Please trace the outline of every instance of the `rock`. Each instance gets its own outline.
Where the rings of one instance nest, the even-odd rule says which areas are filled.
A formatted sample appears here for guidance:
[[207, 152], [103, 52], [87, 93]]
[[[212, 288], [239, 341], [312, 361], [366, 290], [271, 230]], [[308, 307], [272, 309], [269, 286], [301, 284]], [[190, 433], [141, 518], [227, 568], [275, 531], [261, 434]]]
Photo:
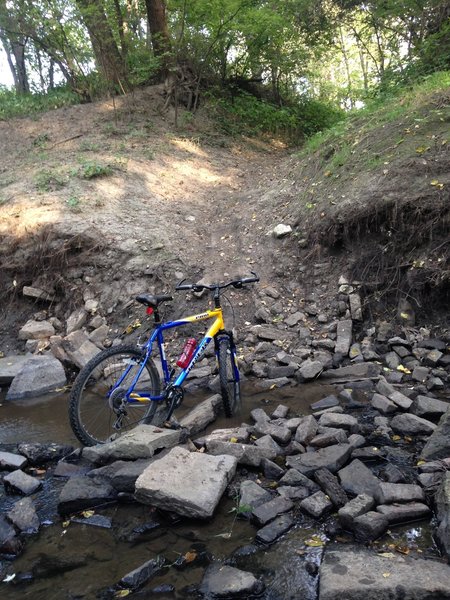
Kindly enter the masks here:
[[72, 446], [53, 443], [48, 444], [23, 442], [18, 444], [17, 448], [20, 453], [27, 458], [30, 465], [37, 466], [41, 466], [49, 462], [61, 459], [73, 452], [74, 448]]
[[338, 322], [337, 327], [337, 338], [335, 348], [335, 353], [340, 353], [343, 357], [348, 355], [352, 340], [352, 320], [343, 320]]
[[376, 497], [379, 504], [387, 504], [399, 502], [405, 502], [417, 500], [424, 501], [425, 499], [424, 493], [422, 489], [419, 485], [398, 483], [381, 482], [379, 485], [379, 491]]
[[[284, 452], [280, 445], [269, 435], [264, 435], [264, 436], [255, 440], [254, 444], [259, 448], [264, 448], [269, 450], [275, 452], [277, 456], [283, 455]], [[267, 459], [260, 459], [263, 460], [269, 460]]]
[[22, 549], [22, 545], [21, 541], [17, 538], [15, 530], [10, 523], [6, 520], [4, 516], [0, 515], [0, 554], [12, 554], [10, 555], [18, 554]]
[[217, 394], [196, 405], [189, 413], [180, 420], [180, 425], [188, 431], [189, 435], [194, 435], [205, 429], [207, 425], [215, 420], [222, 404], [221, 395]]
[[279, 516], [271, 522], [261, 529], [257, 531], [256, 538], [258, 542], [266, 545], [270, 545], [293, 526], [295, 522], [292, 516], [284, 514]]
[[298, 311], [290, 315], [285, 319], [284, 318], [284, 322], [287, 326], [292, 327], [296, 325], [301, 321], [305, 321], [306, 317], [304, 313]]
[[339, 406], [340, 403], [338, 399], [335, 395], [330, 395], [318, 401], [311, 404], [310, 406], [311, 410], [316, 411], [317, 411], [337, 406]]
[[212, 456], [199, 453], [191, 453], [182, 448], [178, 447], [172, 449], [164, 456], [151, 464], [136, 481], [136, 500], [191, 518], [207, 518], [211, 517], [226, 487], [236, 472], [237, 458], [228, 455]]
[[372, 398], [371, 403], [372, 407], [380, 412], [384, 415], [392, 414], [398, 410], [398, 406], [393, 402], [386, 397], [380, 394], [375, 393]]
[[327, 371], [322, 374], [322, 378], [326, 378], [328, 381], [337, 383], [339, 382], [343, 382], [369, 378], [378, 378], [381, 371], [381, 366], [375, 363], [367, 362], [365, 363], [361, 363], [350, 365]]
[[279, 224], [273, 229], [272, 233], [275, 238], [279, 239], [284, 237], [292, 233], [292, 227], [289, 225]]
[[411, 435], [418, 435], [422, 434], [429, 435], [437, 428], [435, 424], [413, 414], [405, 413], [393, 417], [390, 423], [391, 428], [397, 433]]
[[393, 402], [398, 406], [404, 410], [408, 410], [412, 404], [412, 400], [400, 392], [395, 389], [390, 383], [388, 383], [384, 377], [380, 377], [380, 379], [376, 387], [377, 392], [382, 395], [386, 397]]
[[266, 490], [253, 481], [249, 480], [246, 480], [241, 483], [240, 488], [239, 510], [242, 511], [242, 507], [249, 507], [245, 512], [249, 515], [252, 510], [270, 501], [273, 496]]
[[80, 330], [87, 321], [88, 316], [88, 312], [83, 308], [78, 308], [68, 317], [66, 327], [66, 331], [67, 335], [68, 335], [77, 330]]
[[320, 486], [323, 491], [329, 498], [335, 507], [339, 508], [345, 505], [348, 501], [347, 495], [339, 483], [337, 478], [330, 472], [326, 469], [318, 469], [314, 475], [315, 480]]
[[333, 503], [331, 501], [322, 491], [318, 491], [301, 501], [299, 506], [301, 510], [307, 513], [315, 518], [319, 518], [331, 511], [333, 507]]
[[347, 461], [353, 449], [350, 444], [339, 444], [320, 449], [314, 452], [310, 452], [294, 456], [289, 456], [286, 461], [287, 465], [298, 470], [301, 473], [307, 476], [312, 475], [316, 469], [323, 468], [327, 468], [333, 473], [339, 470]]
[[136, 590], [143, 586], [162, 571], [165, 563], [165, 557], [159, 556], [146, 562], [137, 568], [127, 574], [120, 580], [119, 585], [125, 588]]
[[222, 455], [224, 454], [236, 457], [239, 463], [245, 465], [259, 467], [262, 459], [267, 458], [271, 460], [277, 456], [276, 450], [261, 447], [248, 444], [244, 444], [224, 442], [217, 440], [212, 440], [211, 442], [207, 442], [206, 447], [209, 454], [216, 455]]
[[29, 359], [30, 355], [15, 355], [11, 356], [7, 356], [6, 358], [0, 358], [0, 385], [6, 384], [10, 384], [14, 378], [20, 371], [24, 365]]
[[436, 494], [436, 509], [438, 524], [436, 535], [438, 542], [450, 562], [450, 471], [447, 471], [444, 476], [441, 484]]
[[61, 491], [58, 504], [58, 513], [64, 516], [86, 509], [115, 502], [117, 497], [117, 491], [102, 477], [93, 478], [89, 477], [71, 477], [67, 482]]
[[217, 429], [206, 435], [195, 439], [194, 442], [197, 447], [205, 446], [209, 442], [213, 440], [228, 441], [228, 442], [233, 438], [239, 443], [244, 443], [248, 442], [250, 435], [247, 427], [237, 427], [235, 428]]
[[298, 500], [302, 500], [306, 498], [311, 495], [311, 491], [305, 487], [291, 486], [278, 486], [276, 490], [279, 495], [283, 497], [293, 501]]
[[255, 423], [264, 422], [268, 423], [269, 421], [270, 423], [270, 418], [264, 410], [260, 408], [256, 408], [251, 411], [251, 416]]
[[38, 531], [40, 524], [32, 499], [28, 497], [15, 503], [12, 508], [8, 511], [6, 515], [8, 519], [20, 532], [30, 534]]
[[389, 524], [398, 524], [404, 522], [409, 522], [422, 519], [429, 516], [431, 512], [428, 506], [425, 504], [417, 502], [408, 502], [401, 504], [390, 504], [386, 505], [382, 504], [378, 506], [376, 510], [384, 516], [388, 520]]
[[274, 379], [269, 379], [259, 380], [254, 383], [258, 389], [265, 390], [283, 387], [292, 383], [290, 379], [286, 377], [281, 377]]
[[117, 491], [122, 492], [134, 493], [136, 480], [151, 463], [152, 459], [138, 459], [140, 460], [126, 461], [119, 461], [121, 465], [111, 477], [111, 482], [113, 486]]
[[103, 463], [110, 462], [114, 460], [133, 460], [152, 457], [156, 451], [165, 448], [169, 448], [179, 443], [180, 439], [180, 430], [161, 429], [152, 425], [147, 425], [139, 425], [132, 430], [127, 432], [111, 442], [90, 447], [83, 448], [82, 453], [82, 457], [94, 463]]
[[28, 286], [23, 286], [22, 291], [23, 295], [29, 297], [35, 298], [39, 300], [45, 301], [52, 302], [54, 301], [55, 297], [44, 290], [36, 287]]
[[412, 379], [420, 383], [421, 383], [425, 382], [427, 378], [430, 373], [430, 369], [426, 367], [420, 366], [416, 366], [418, 367], [415, 367], [412, 373]]
[[265, 586], [249, 572], [243, 571], [231, 566], [212, 564], [206, 571], [200, 586], [200, 591], [205, 598], [233, 598], [242, 597], [247, 598], [261, 593]]
[[281, 478], [285, 473], [284, 469], [280, 467], [275, 463], [269, 460], [270, 459], [263, 458], [260, 465], [262, 469], [264, 476], [268, 479], [273, 480], [277, 480]]
[[321, 362], [308, 359], [303, 362], [299, 370], [300, 376], [305, 380], [313, 379], [319, 375], [323, 370], [323, 365]]
[[295, 435], [295, 441], [306, 446], [315, 436], [318, 428], [318, 424], [314, 416], [310, 415], [303, 418], [297, 428]]
[[[390, 600], [403, 598], [410, 600], [427, 600], [434, 598], [441, 600], [448, 600], [450, 596], [449, 585], [450, 567], [440, 562], [397, 555], [388, 560], [375, 552], [359, 547], [341, 547], [336, 550], [327, 550], [320, 569], [320, 581], [319, 594], [320, 600], [334, 600], [341, 598], [348, 600]], [[384, 575], [389, 572], [389, 576]]]
[[313, 481], [293, 468], [288, 470], [285, 474], [279, 481], [279, 486], [291, 486], [304, 487], [310, 491], [310, 494], [320, 490], [320, 487]]
[[428, 419], [433, 419], [440, 418], [450, 407], [449, 403], [445, 401], [429, 397], [422, 395], [418, 395], [413, 404], [411, 411], [416, 415]]
[[255, 432], [264, 435], [269, 435], [278, 443], [282, 444], [286, 444], [291, 440], [292, 434], [290, 430], [286, 427], [277, 425], [272, 423], [259, 421], [255, 426]]
[[367, 494], [373, 497], [378, 496], [381, 482], [360, 460], [354, 459], [349, 465], [338, 471], [340, 482], [344, 490], [349, 493], [358, 495], [363, 494]]
[[338, 512], [339, 519], [343, 527], [348, 530], [353, 529], [353, 523], [355, 518], [368, 512], [375, 506], [375, 500], [370, 495], [364, 494], [360, 494], [346, 503]]
[[55, 334], [55, 330], [53, 326], [47, 321], [38, 321], [30, 320], [19, 330], [18, 337], [20, 340], [39, 339], [44, 339], [49, 337]]
[[84, 367], [90, 359], [100, 352], [99, 348], [89, 340], [87, 334], [80, 330], [76, 330], [71, 333], [65, 338], [62, 341], [62, 345], [63, 349], [71, 361], [80, 369]]
[[362, 320], [362, 312], [361, 299], [359, 293], [350, 293], [349, 298], [350, 312], [353, 320], [360, 321]]
[[52, 392], [66, 384], [66, 377], [64, 369], [61, 363], [50, 354], [39, 356], [33, 356], [29, 358], [12, 382], [6, 397], [7, 400], [15, 400], [39, 396], [47, 393]]
[[418, 347], [423, 348], [432, 349], [436, 349], [440, 351], [445, 351], [447, 346], [446, 342], [442, 340], [431, 338], [427, 339], [425, 339], [417, 344]]
[[276, 407], [276, 408], [271, 415], [272, 420], [273, 419], [285, 419], [287, 416], [289, 412], [289, 407], [281, 404]]
[[0, 452], [0, 469], [4, 470], [13, 471], [18, 469], [22, 469], [26, 465], [28, 461], [24, 456], [8, 452]]
[[42, 482], [35, 478], [28, 475], [19, 469], [10, 473], [3, 478], [6, 493], [14, 494], [31, 495], [41, 487], [42, 487]]
[[353, 520], [353, 531], [357, 540], [361, 542], [366, 542], [375, 540], [383, 534], [389, 526], [389, 522], [387, 518], [379, 512], [369, 511], [357, 517]]
[[352, 430], [356, 428], [358, 424], [358, 420], [350, 415], [333, 413], [326, 413], [321, 416], [319, 420], [319, 425], [322, 427], [340, 428], [344, 429], [348, 431]]
[[310, 446], [314, 448], [322, 448], [328, 446], [347, 442], [347, 435], [343, 429], [333, 428], [327, 428], [321, 427], [320, 429], [321, 433], [315, 436], [309, 443]]
[[109, 328], [106, 324], [102, 324], [88, 335], [90, 341], [93, 343], [100, 349], [104, 349], [104, 343], [108, 336], [109, 332]]
[[260, 505], [252, 510], [252, 517], [259, 526], [263, 526], [274, 519], [281, 514], [287, 512], [295, 506], [292, 501], [286, 498], [279, 496], [270, 501]]

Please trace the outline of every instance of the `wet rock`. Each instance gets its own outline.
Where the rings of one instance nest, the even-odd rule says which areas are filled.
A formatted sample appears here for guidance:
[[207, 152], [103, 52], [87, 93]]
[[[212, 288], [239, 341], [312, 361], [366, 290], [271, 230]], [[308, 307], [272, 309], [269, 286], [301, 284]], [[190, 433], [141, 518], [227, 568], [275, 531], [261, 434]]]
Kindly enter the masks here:
[[315, 518], [319, 518], [330, 512], [333, 508], [333, 504], [329, 498], [322, 491], [318, 491], [301, 501], [299, 505], [301, 510], [307, 513]]
[[338, 399], [335, 395], [330, 395], [318, 401], [311, 404], [310, 408], [314, 411], [317, 411], [332, 407], [339, 406], [340, 403]]
[[279, 537], [289, 530], [293, 526], [295, 521], [292, 516], [284, 514], [278, 517], [257, 532], [256, 537], [256, 541], [265, 545], [269, 545], [276, 541]]
[[115, 460], [133, 460], [152, 457], [156, 451], [165, 448], [169, 448], [179, 443], [180, 439], [180, 430], [161, 429], [152, 425], [140, 425], [130, 431], [125, 433], [115, 440], [107, 443], [95, 446], [83, 448], [82, 457], [94, 463], [104, 463]]
[[381, 470], [380, 475], [387, 481], [391, 483], [405, 483], [406, 479], [404, 474], [399, 468], [392, 464], [389, 464]]
[[439, 524], [436, 532], [436, 536], [439, 544], [450, 563], [450, 472], [446, 472], [444, 477], [436, 495], [436, 507], [437, 519]]
[[279, 495], [285, 498], [289, 499], [293, 501], [298, 500], [302, 500], [310, 496], [312, 492], [308, 488], [304, 487], [292, 486], [278, 486], [276, 490]]
[[234, 567], [224, 565], [212, 564], [206, 571], [200, 586], [200, 591], [205, 598], [238, 598], [236, 597], [246, 598], [259, 594], [263, 591], [264, 587], [263, 583], [256, 578], [252, 573], [240, 570]]
[[113, 475], [111, 479], [111, 482], [113, 486], [117, 491], [133, 493], [135, 489], [135, 483], [137, 479], [151, 463], [153, 459], [139, 459], [141, 460], [129, 461], [125, 461]]
[[[327, 550], [320, 569], [320, 583], [319, 594], [320, 600], [336, 600], [336, 598], [345, 598], [345, 600], [389, 600], [401, 598], [415, 600], [427, 600], [434, 598], [441, 600], [450, 599], [449, 583], [450, 567], [440, 562], [401, 556], [396, 556], [388, 561], [374, 552], [360, 547], [351, 547], [334, 550]], [[388, 578], [384, 575], [389, 572]]]
[[308, 380], [316, 378], [323, 370], [323, 365], [321, 362], [308, 359], [303, 362], [298, 372], [303, 380]]
[[207, 443], [206, 447], [209, 454], [214, 455], [227, 455], [235, 457], [240, 464], [257, 467], [259, 467], [262, 459], [267, 458], [271, 460], [277, 456], [276, 450], [270, 448], [247, 444], [243, 444], [224, 442], [217, 440], [213, 440]]
[[53, 443], [48, 444], [23, 442], [18, 444], [17, 448], [20, 453], [27, 458], [30, 465], [37, 466], [46, 464], [48, 462], [61, 459], [73, 452], [74, 448], [72, 446]]
[[314, 476], [315, 480], [319, 485], [323, 491], [337, 508], [344, 506], [348, 501], [348, 496], [340, 485], [337, 477], [326, 469], [320, 469], [315, 472]]
[[355, 449], [352, 453], [351, 458], [354, 459], [358, 459], [365, 463], [375, 462], [385, 459], [385, 450], [382, 448], [375, 447], [363, 447]]
[[398, 406], [404, 410], [408, 410], [412, 404], [412, 400], [397, 390], [389, 383], [382, 376], [377, 384], [376, 389], [378, 393], [385, 396], [394, 403]]
[[297, 428], [295, 435], [295, 441], [306, 446], [315, 436], [318, 428], [318, 424], [314, 416], [310, 415], [303, 418], [300, 422]]
[[275, 463], [268, 459], [263, 458], [260, 465], [262, 469], [264, 476], [268, 479], [273, 480], [277, 480], [281, 478], [286, 471]]
[[257, 507], [252, 510], [252, 517], [259, 526], [265, 525], [281, 514], [287, 512], [292, 509], [294, 505], [291, 500], [279, 496]]
[[249, 508], [245, 512], [249, 517], [252, 510], [268, 502], [272, 499], [272, 495], [266, 490], [253, 481], [249, 480], [246, 480], [241, 483], [240, 490], [239, 508], [241, 512], [244, 506]]
[[366, 440], [364, 436], [360, 434], [353, 434], [348, 437], [347, 441], [352, 447], [356, 449], [361, 447], [362, 445], [363, 447], [366, 442]]
[[431, 434], [436, 429], [436, 425], [434, 423], [412, 414], [406, 413], [393, 417], [390, 423], [391, 428], [397, 433], [410, 435]]
[[290, 379], [286, 377], [281, 377], [274, 379], [266, 379], [257, 381], [255, 384], [258, 389], [264, 390], [283, 387], [292, 383]]
[[4, 470], [13, 471], [22, 468], [27, 465], [27, 460], [24, 456], [8, 452], [0, 452], [0, 469]]
[[427, 378], [430, 373], [430, 369], [426, 367], [420, 366], [416, 366], [418, 367], [415, 367], [412, 373], [412, 379], [417, 382], [421, 383], [425, 382]]
[[117, 500], [117, 491], [104, 479], [100, 477], [95, 478], [85, 477], [74, 477], [69, 479], [61, 491], [58, 504], [58, 512], [62, 515], [68, 515], [86, 509], [113, 502]]
[[261, 408], [257, 408], [252, 410], [250, 414], [255, 423], [264, 422], [270, 422], [270, 418], [268, 414], [262, 409]]
[[370, 511], [357, 517], [353, 521], [353, 531], [356, 539], [361, 542], [373, 541], [379, 537], [385, 532], [389, 525], [389, 521], [385, 516], [378, 512]]
[[12, 382], [6, 397], [7, 400], [15, 400], [39, 396], [64, 386], [66, 382], [66, 377], [64, 369], [61, 363], [50, 354], [39, 356], [32, 356], [23, 366]]
[[276, 456], [283, 455], [283, 450], [279, 444], [269, 435], [264, 435], [264, 436], [255, 440], [254, 444], [259, 448], [264, 448], [276, 453]]
[[317, 451], [294, 456], [289, 456], [286, 461], [287, 465], [298, 470], [301, 473], [307, 476], [312, 475], [314, 471], [320, 468], [327, 468], [333, 473], [339, 470], [347, 461], [353, 449], [349, 444], [340, 444], [318, 449]]
[[165, 558], [159, 555], [158, 557], [150, 560], [144, 563], [140, 566], [127, 574], [120, 580], [119, 584], [121, 587], [133, 590], [137, 590], [143, 586], [162, 571], [165, 563]]
[[286, 418], [289, 411], [289, 407], [280, 404], [277, 407], [273, 412], [271, 416], [272, 419], [282, 419]]
[[422, 489], [419, 485], [398, 483], [380, 482], [376, 498], [379, 504], [387, 504], [399, 502], [405, 502], [417, 500], [424, 501], [425, 499], [424, 493]]
[[20, 470], [16, 470], [4, 477], [3, 482], [5, 487], [5, 491], [10, 494], [17, 494], [28, 495], [32, 494], [42, 486], [42, 482], [35, 478], [28, 475]]
[[44, 320], [42, 321], [29, 320], [19, 331], [18, 336], [19, 340], [40, 339], [48, 338], [55, 334], [55, 330], [53, 326], [50, 322]]
[[24, 365], [29, 359], [31, 355], [12, 355], [5, 358], [0, 358], [0, 385], [6, 384], [10, 384], [13, 379], [20, 371]]
[[16, 537], [16, 533], [14, 527], [6, 520], [4, 516], [0, 515], [0, 554], [12, 554], [12, 555], [20, 553], [22, 549], [22, 542]]
[[285, 445], [289, 442], [292, 436], [291, 430], [286, 427], [281, 426], [268, 422], [258, 421], [255, 425], [255, 432], [264, 435], [268, 435], [272, 437], [277, 443]]
[[354, 459], [351, 463], [339, 471], [338, 474], [341, 484], [344, 490], [349, 493], [358, 495], [363, 494], [368, 494], [373, 497], [379, 496], [379, 487], [381, 482], [359, 459]]
[[194, 435], [205, 429], [208, 424], [214, 421], [218, 413], [222, 403], [221, 395], [216, 394], [198, 404], [184, 417], [180, 421], [180, 425], [188, 431], [189, 435]]
[[429, 508], [426, 504], [418, 502], [408, 502], [401, 504], [381, 504], [375, 509], [384, 516], [388, 520], [389, 524], [397, 524], [405, 522], [409, 522], [422, 519], [429, 516], [431, 512]]
[[370, 511], [375, 505], [375, 500], [370, 495], [364, 494], [360, 494], [346, 503], [338, 512], [339, 519], [343, 527], [348, 530], [353, 529], [353, 525], [354, 519]]
[[22, 533], [34, 533], [38, 531], [40, 524], [40, 522], [35, 509], [34, 504], [31, 498], [24, 498], [14, 504], [12, 508], [7, 513], [8, 520]]
[[343, 429], [331, 428], [325, 428], [321, 427], [320, 430], [322, 432], [315, 436], [309, 443], [310, 446], [316, 448], [324, 447], [336, 444], [343, 443], [347, 443], [347, 435]]
[[[227, 455], [214, 456], [198, 453], [191, 453], [179, 447], [171, 450], [163, 457], [153, 462], [142, 474], [136, 482], [136, 499], [140, 502], [152, 505], [167, 511], [192, 518], [207, 518], [211, 517], [226, 487], [236, 472], [237, 458]], [[189, 486], [185, 485], [188, 480]]]

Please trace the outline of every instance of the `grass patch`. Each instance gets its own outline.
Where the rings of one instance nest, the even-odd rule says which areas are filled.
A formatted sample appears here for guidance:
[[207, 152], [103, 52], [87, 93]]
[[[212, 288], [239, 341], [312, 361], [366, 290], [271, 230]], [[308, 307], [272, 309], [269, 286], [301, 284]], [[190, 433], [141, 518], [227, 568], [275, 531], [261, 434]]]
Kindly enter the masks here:
[[109, 165], [100, 163], [96, 161], [83, 161], [81, 165], [77, 171], [76, 170], [76, 175], [81, 178], [87, 180], [97, 178], [110, 176], [113, 172], [113, 168]]
[[79, 103], [79, 99], [76, 94], [65, 88], [56, 89], [46, 94], [18, 94], [14, 91], [5, 89], [0, 86], [0, 121], [22, 116], [28, 116], [48, 111], [54, 109]]
[[46, 169], [38, 172], [35, 176], [35, 180], [36, 188], [40, 191], [44, 191], [48, 192], [57, 190], [62, 188], [66, 185], [67, 181], [61, 173], [54, 169]]
[[79, 148], [79, 150], [83, 152], [96, 152], [100, 150], [100, 145], [90, 140], [84, 140], [80, 143]]

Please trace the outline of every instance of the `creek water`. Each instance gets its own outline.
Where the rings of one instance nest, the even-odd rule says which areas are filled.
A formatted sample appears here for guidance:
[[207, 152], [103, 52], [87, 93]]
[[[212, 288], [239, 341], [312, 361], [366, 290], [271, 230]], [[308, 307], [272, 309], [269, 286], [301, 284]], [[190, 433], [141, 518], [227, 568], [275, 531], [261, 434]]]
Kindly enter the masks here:
[[[217, 508], [214, 518], [208, 521], [186, 520], [175, 521], [147, 506], [126, 502], [95, 510], [96, 514], [106, 518], [96, 526], [71, 520], [61, 522], [56, 509], [60, 490], [66, 481], [51, 477], [51, 470], [43, 477], [43, 489], [32, 497], [43, 525], [40, 531], [26, 542], [24, 552], [16, 560], [0, 562], [0, 598], [40, 600], [93, 599], [106, 596], [101, 594], [128, 573], [151, 559], [164, 555], [166, 564], [161, 573], [140, 591], [133, 594], [135, 598], [196, 599], [195, 587], [201, 582], [206, 564], [211, 560], [223, 561], [251, 572], [265, 583], [264, 600], [315, 600], [317, 596], [318, 566], [330, 526], [330, 520], [324, 525], [299, 513], [295, 513], [296, 525], [271, 547], [253, 547], [256, 530], [249, 522], [236, 517], [236, 500], [225, 495]], [[0, 448], [12, 450], [18, 441], [67, 443], [79, 446], [68, 424], [66, 397], [62, 395], [11, 403], [1, 399], [0, 414]], [[308, 414], [312, 403], [332, 393], [334, 389], [328, 385], [313, 384], [260, 392], [248, 383], [244, 386], [242, 413], [233, 419], [219, 418], [208, 430], [250, 422], [249, 413], [253, 408], [262, 407], [270, 414], [280, 403], [289, 406], [291, 414]], [[424, 552], [434, 552], [428, 528], [398, 528], [391, 538], [397, 546]], [[177, 411], [177, 417], [207, 396], [203, 393], [188, 394], [182, 407]], [[0, 499], [0, 509], [3, 514], [19, 497], [2, 495]], [[351, 540], [341, 539], [340, 544]]]

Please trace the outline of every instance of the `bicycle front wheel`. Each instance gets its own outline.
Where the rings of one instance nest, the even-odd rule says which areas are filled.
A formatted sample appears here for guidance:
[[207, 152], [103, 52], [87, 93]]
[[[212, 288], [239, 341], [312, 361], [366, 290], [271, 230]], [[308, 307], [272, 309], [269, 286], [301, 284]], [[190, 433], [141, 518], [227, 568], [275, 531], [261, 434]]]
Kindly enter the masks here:
[[[114, 435], [132, 428], [140, 422], [146, 422], [151, 414], [154, 401], [140, 402], [136, 400], [131, 403], [124, 400], [125, 396], [140, 368], [144, 357], [141, 351], [135, 346], [123, 345], [105, 350], [94, 356], [78, 374], [71, 391], [69, 403], [69, 414], [71, 427], [82, 444], [89, 446], [109, 441]], [[161, 387], [160, 377], [153, 360], [148, 360], [133, 391], [138, 394], [140, 392], [152, 395], [159, 395]]]
[[218, 342], [218, 353], [219, 379], [222, 399], [225, 415], [229, 417], [233, 416], [236, 412], [240, 404], [240, 390], [239, 375], [235, 359], [235, 353], [229, 337], [221, 337]]

